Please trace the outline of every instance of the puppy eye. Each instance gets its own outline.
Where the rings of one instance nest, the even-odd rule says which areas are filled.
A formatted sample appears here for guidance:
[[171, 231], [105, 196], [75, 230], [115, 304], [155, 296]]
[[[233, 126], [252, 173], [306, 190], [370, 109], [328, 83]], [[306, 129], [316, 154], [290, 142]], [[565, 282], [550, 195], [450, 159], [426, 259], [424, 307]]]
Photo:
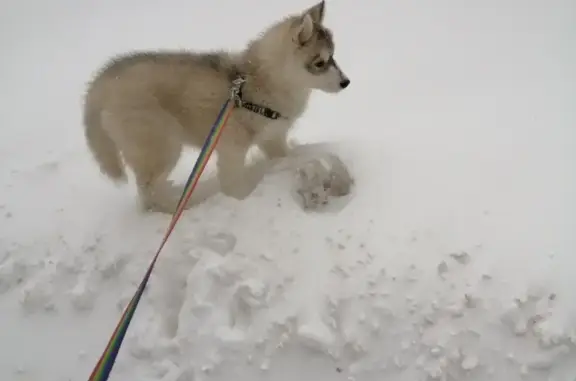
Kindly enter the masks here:
[[324, 67], [325, 67], [327, 62], [325, 61], [318, 61], [314, 63], [314, 65], [315, 67], [320, 69]]

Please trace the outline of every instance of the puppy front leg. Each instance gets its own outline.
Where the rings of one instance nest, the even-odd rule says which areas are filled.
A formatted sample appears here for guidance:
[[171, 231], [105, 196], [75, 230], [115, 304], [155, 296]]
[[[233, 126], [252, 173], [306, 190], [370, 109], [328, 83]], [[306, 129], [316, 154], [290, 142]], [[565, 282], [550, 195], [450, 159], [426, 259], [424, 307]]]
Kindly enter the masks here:
[[224, 147], [218, 151], [217, 168], [219, 181], [222, 192], [227, 196], [242, 200], [248, 197], [257, 186], [264, 174], [256, 168], [248, 167], [245, 164], [245, 160], [248, 149], [241, 149], [238, 147]]
[[288, 155], [289, 149], [287, 138], [287, 132], [279, 132], [273, 136], [260, 140], [257, 144], [258, 146], [264, 153], [269, 159], [275, 159], [284, 157]]

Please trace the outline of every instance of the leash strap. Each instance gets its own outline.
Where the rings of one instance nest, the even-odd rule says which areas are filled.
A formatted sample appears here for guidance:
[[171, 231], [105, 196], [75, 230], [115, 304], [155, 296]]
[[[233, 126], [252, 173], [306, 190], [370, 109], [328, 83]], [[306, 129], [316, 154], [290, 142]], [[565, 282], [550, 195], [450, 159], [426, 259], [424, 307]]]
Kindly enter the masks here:
[[141, 298], [160, 253], [172, 232], [177, 222], [185, 209], [186, 204], [190, 198], [193, 191], [215, 147], [235, 105], [234, 101], [237, 96], [239, 87], [243, 81], [243, 79], [234, 80], [231, 92], [231, 97], [224, 104], [219, 113], [217, 118], [206, 139], [193, 169], [188, 178], [182, 195], [179, 200], [171, 221], [162, 241], [157, 251], [132, 299], [125, 309], [105, 349], [90, 376], [89, 381], [107, 381], [111, 372], [121, 345], [138, 304]]

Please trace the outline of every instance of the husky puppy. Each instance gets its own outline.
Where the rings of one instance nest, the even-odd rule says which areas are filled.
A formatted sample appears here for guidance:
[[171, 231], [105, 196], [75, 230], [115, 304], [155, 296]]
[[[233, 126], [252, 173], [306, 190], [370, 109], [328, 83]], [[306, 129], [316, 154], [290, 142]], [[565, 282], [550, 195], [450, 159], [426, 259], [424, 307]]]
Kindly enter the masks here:
[[237, 199], [244, 199], [254, 190], [263, 175], [245, 164], [248, 151], [255, 143], [269, 159], [284, 157], [288, 153], [287, 135], [293, 124], [305, 112], [313, 88], [334, 94], [347, 87], [350, 81], [334, 60], [335, 47], [332, 33], [323, 23], [326, 5], [323, 1], [301, 13], [291, 15], [271, 26], [239, 52], [230, 53], [222, 51], [207, 52], [169, 51], [135, 52], [113, 58], [102, 68], [89, 85], [85, 97], [83, 116], [87, 144], [102, 172], [116, 182], [126, 182], [125, 166], [130, 167], [134, 174], [140, 200], [145, 209], [170, 213], [174, 211], [181, 191], [167, 180], [178, 161], [184, 144], [201, 148], [223, 104], [230, 96], [232, 82], [240, 77], [245, 79], [233, 111], [215, 149], [217, 156], [217, 178], [223, 193]]

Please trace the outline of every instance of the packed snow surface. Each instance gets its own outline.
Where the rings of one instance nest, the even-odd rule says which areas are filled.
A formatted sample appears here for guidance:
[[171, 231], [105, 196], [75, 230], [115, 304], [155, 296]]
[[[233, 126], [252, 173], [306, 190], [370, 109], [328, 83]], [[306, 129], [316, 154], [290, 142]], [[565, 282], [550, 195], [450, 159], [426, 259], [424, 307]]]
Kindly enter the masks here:
[[[351, 196], [337, 209], [302, 211], [292, 194], [293, 174], [285, 171], [268, 175], [252, 196], [242, 202], [218, 195], [185, 214], [165, 248], [129, 330], [110, 380], [153, 381], [423, 380], [572, 381], [576, 375], [576, 37], [576, 3], [562, 0], [412, 1], [359, 2], [336, 0], [327, 2], [326, 23], [335, 31], [337, 61], [351, 79], [350, 87], [336, 96], [317, 93], [294, 135], [297, 142], [333, 152], [345, 163], [355, 181]], [[139, 2], [132, 0], [103, 0], [90, 5], [70, 0], [6, 0], [0, 13], [0, 327], [0, 380], [87, 380], [123, 309], [139, 283], [168, 225], [170, 216], [139, 211], [133, 186], [117, 188], [101, 176], [83, 141], [80, 108], [85, 82], [108, 57], [126, 50], [156, 48], [238, 48], [274, 20], [313, 4], [302, 0], [275, 2], [261, 0], [196, 2], [185, 0]], [[172, 177], [182, 182], [196, 157], [191, 151]]]

